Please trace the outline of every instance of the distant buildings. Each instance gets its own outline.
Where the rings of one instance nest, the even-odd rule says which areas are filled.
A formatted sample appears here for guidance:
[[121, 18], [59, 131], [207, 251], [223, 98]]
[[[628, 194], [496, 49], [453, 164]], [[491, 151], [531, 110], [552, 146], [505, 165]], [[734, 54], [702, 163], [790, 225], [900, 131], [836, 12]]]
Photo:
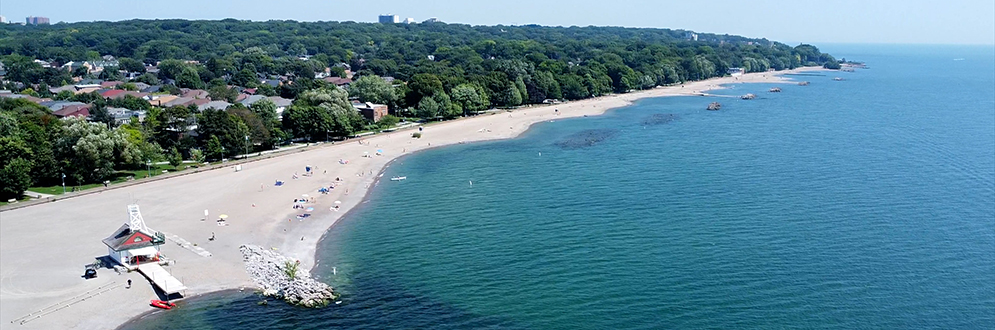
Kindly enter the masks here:
[[378, 122], [384, 116], [388, 115], [388, 105], [376, 104], [368, 102], [364, 103], [355, 102], [351, 105], [366, 118], [374, 122]]
[[424, 23], [436, 23], [440, 21], [437, 18], [433, 17], [428, 19], [424, 21], [422, 22]]
[[404, 24], [414, 24], [415, 22], [415, 20], [414, 19], [409, 17], [404, 20]]
[[400, 23], [400, 19], [398, 15], [389, 14], [387, 15], [380, 15], [378, 21], [383, 24], [393, 24]]
[[49, 18], [45, 17], [26, 17], [26, 24], [31, 25], [46, 25], [50, 24]]
[[698, 34], [693, 32], [687, 31], [689, 32], [685, 32], [685, 39], [687, 40], [694, 41], [698, 41]]
[[5, 17], [1, 15], [0, 16], [0, 23], [7, 23], [7, 21]]

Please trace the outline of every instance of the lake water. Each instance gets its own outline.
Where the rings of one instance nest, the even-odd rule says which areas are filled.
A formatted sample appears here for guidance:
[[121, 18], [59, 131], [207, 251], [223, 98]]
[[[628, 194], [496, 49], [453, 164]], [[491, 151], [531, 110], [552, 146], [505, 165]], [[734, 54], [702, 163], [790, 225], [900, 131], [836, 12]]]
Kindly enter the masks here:
[[[187, 300], [176, 310], [157, 313], [122, 327], [126, 329], [398, 329], [421, 328], [463, 329], [840, 328], [992, 328], [995, 324], [995, 53], [991, 47], [832, 45], [823, 48], [837, 56], [867, 62], [871, 69], [794, 77], [811, 82], [810, 86], [782, 85], [783, 93], [766, 93], [771, 84], [734, 85], [720, 95], [758, 94], [754, 101], [715, 97], [651, 98], [601, 116], [538, 124], [518, 139], [445, 147], [398, 159], [384, 174], [408, 176], [405, 182], [380, 182], [363, 205], [329, 231], [317, 249], [319, 264], [312, 273], [343, 293], [343, 305], [314, 310], [274, 303], [258, 306], [261, 296], [230, 291]], [[724, 103], [721, 112], [703, 110], [712, 100]]]

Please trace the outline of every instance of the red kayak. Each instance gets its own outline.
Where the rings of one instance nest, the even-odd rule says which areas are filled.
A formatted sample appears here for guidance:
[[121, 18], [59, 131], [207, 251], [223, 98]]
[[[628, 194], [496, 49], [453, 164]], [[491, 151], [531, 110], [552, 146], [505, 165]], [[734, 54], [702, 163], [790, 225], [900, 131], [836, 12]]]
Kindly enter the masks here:
[[176, 305], [177, 304], [166, 301], [160, 300], [151, 300], [150, 306], [168, 310], [169, 309], [176, 306]]

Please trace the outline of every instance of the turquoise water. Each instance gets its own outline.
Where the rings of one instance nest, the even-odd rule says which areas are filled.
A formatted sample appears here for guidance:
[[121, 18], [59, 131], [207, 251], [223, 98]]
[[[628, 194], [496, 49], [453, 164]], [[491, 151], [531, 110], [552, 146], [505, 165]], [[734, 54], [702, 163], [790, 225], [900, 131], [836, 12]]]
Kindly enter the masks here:
[[[782, 85], [783, 93], [766, 93], [770, 85], [734, 85], [720, 95], [759, 94], [757, 100], [695, 97], [648, 99], [604, 115], [538, 124], [518, 139], [455, 146], [427, 151], [398, 160], [384, 174], [408, 176], [404, 182], [382, 182], [370, 193], [369, 200], [328, 232], [318, 248], [319, 265], [312, 273], [342, 291], [344, 304], [315, 311], [278, 304], [258, 306], [259, 296], [228, 292], [190, 299], [177, 310], [155, 314], [122, 327], [128, 329], [329, 329], [431, 328], [596, 329], [704, 328], [992, 328], [995, 324], [995, 52], [989, 47], [894, 46], [826, 46], [835, 56], [866, 61], [871, 70], [795, 77], [811, 86]], [[712, 100], [725, 104], [720, 112], [702, 110]]]

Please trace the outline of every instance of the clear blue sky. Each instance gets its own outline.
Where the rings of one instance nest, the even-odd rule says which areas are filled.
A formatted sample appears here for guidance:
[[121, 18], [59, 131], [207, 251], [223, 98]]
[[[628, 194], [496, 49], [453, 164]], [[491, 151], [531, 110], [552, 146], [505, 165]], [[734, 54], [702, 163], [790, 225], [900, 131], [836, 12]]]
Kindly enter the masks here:
[[46, 16], [54, 22], [167, 18], [204, 19], [233, 18], [255, 20], [286, 19], [305, 21], [344, 21], [373, 22], [378, 14], [392, 13], [421, 21], [432, 16], [448, 22], [478, 25], [510, 25], [533, 24], [567, 26], [605, 25], [635, 27], [657, 27], [732, 34], [775, 40], [793, 44], [799, 42], [953, 44], [995, 44], [995, 0], [870, 0], [812, 1], [756, 0], [752, 1], [720, 0], [687, 1], [593, 0], [554, 1], [542, 0], [496, 0], [482, 1], [460, 0], [371, 0], [363, 1], [323, 0], [176, 0], [158, 1], [136, 0], [106, 0], [86, 2], [63, 0], [0, 0], [0, 14], [10, 20], [22, 22], [26, 16]]

